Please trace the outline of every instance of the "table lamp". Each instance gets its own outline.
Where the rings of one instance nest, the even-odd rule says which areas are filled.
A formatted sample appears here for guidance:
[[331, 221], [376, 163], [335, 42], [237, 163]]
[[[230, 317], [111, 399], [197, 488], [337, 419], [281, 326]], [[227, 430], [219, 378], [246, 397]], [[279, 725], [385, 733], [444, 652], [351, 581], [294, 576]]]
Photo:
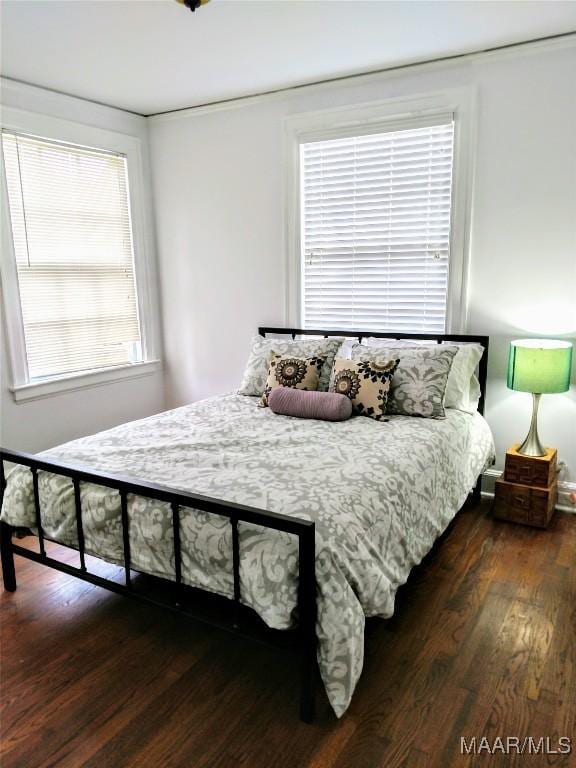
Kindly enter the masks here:
[[537, 425], [537, 414], [541, 394], [560, 393], [569, 390], [572, 358], [572, 344], [566, 341], [543, 339], [525, 339], [511, 341], [509, 351], [507, 384], [510, 389], [533, 393], [533, 410], [529, 432], [523, 443], [518, 449], [518, 453], [529, 456], [545, 456], [546, 452], [539, 439]]

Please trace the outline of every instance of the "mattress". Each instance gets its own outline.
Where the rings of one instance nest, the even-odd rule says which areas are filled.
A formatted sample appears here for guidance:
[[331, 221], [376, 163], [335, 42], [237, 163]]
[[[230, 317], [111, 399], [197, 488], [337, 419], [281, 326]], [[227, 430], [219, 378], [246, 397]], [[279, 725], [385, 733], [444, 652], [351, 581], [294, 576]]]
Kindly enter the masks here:
[[[318, 662], [328, 697], [337, 717], [346, 711], [363, 666], [365, 616], [391, 617], [396, 593], [452, 519], [495, 452], [490, 429], [481, 415], [449, 410], [443, 420], [396, 416], [384, 424], [363, 416], [337, 423], [278, 416], [259, 406], [259, 399], [231, 394], [198, 402], [55, 447], [39, 455], [92, 469], [316, 521], [316, 549]], [[239, 523], [241, 599], [272, 628], [285, 629], [294, 626], [298, 575], [297, 539], [293, 535]], [[228, 596], [233, 596], [231, 527], [227, 518], [191, 509], [181, 509], [182, 576], [184, 583]], [[172, 518], [168, 504], [129, 495], [132, 569], [170, 579], [174, 578]], [[93, 484], [80, 484], [86, 551], [112, 562], [123, 562], [119, 494]], [[46, 472], [38, 472], [44, 535], [63, 544], [77, 546], [73, 490], [71, 480]], [[1, 519], [15, 526], [35, 527], [31, 473], [24, 467], [14, 467], [8, 474]]]

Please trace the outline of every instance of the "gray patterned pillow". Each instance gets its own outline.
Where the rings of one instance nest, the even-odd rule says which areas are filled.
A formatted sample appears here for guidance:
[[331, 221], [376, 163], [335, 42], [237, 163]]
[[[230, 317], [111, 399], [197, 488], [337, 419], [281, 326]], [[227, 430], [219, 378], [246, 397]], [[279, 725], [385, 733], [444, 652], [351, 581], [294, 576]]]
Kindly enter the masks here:
[[[468, 342], [441, 342], [442, 345], [458, 347], [458, 351], [452, 364], [446, 387], [444, 408], [453, 408], [470, 413], [476, 413], [480, 396], [480, 386], [476, 373], [479, 362], [485, 350], [480, 344]], [[362, 345], [378, 349], [407, 347], [413, 349], [431, 346], [436, 347], [436, 342], [431, 340], [385, 339], [374, 337], [367, 337], [362, 340]], [[344, 356], [341, 348], [340, 355]]]
[[377, 361], [400, 357], [400, 363], [394, 375], [388, 401], [387, 413], [391, 414], [435, 418], [445, 417], [444, 402], [446, 386], [452, 363], [459, 348], [442, 345], [413, 349], [407, 347], [393, 348], [387, 346], [379, 349], [373, 346], [369, 347], [358, 343], [352, 347], [352, 359], [363, 361], [373, 360]]
[[289, 355], [300, 358], [304, 358], [317, 356], [325, 358], [320, 377], [318, 391], [327, 391], [334, 359], [342, 342], [342, 338], [298, 340], [282, 340], [271, 338], [267, 338], [257, 335], [252, 339], [252, 349], [244, 373], [238, 394], [250, 396], [261, 396], [266, 386], [270, 361], [274, 355], [278, 354], [284, 356]]

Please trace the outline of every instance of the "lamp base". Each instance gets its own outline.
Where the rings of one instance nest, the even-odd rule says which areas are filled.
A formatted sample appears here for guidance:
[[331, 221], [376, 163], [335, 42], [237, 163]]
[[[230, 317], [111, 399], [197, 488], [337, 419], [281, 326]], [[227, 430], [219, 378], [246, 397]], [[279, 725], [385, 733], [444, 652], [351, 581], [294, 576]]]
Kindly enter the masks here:
[[546, 456], [546, 450], [541, 444], [538, 433], [537, 419], [538, 409], [541, 394], [533, 394], [533, 408], [531, 422], [529, 431], [525, 439], [516, 452], [528, 456]]

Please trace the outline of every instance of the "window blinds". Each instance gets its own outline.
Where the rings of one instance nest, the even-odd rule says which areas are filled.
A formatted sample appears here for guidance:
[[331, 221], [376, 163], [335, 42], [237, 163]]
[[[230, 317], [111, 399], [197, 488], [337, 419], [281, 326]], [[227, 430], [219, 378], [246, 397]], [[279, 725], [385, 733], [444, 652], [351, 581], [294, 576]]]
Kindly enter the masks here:
[[444, 332], [445, 324], [449, 258], [453, 140], [453, 123], [451, 115], [441, 124], [301, 144], [302, 308], [302, 321], [307, 328], [334, 328], [382, 331]]
[[134, 271], [126, 160], [122, 155], [28, 136], [2, 133], [2, 141], [27, 358], [29, 381], [140, 361], [142, 356]]

